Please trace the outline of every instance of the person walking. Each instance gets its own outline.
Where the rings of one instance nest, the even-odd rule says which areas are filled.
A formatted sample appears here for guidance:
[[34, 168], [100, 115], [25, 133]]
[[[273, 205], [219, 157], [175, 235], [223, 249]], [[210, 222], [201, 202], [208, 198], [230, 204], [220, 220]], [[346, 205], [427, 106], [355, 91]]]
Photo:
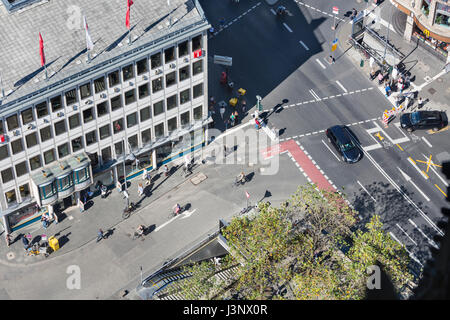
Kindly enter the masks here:
[[418, 102], [418, 107], [420, 110], [423, 106], [423, 102], [424, 104], [422, 97], [419, 97]]
[[59, 221], [58, 217], [55, 211], [53, 214], [53, 218], [55, 222], [56, 225], [57, 223], [58, 225]]
[[225, 110], [225, 107], [222, 105], [219, 110], [220, 112], [221, 117], [223, 120], [224, 116]]
[[168, 177], [169, 173], [169, 169], [167, 165], [164, 165], [163, 170], [165, 178], [166, 177]]
[[146, 170], [144, 170], [143, 173], [142, 178], [145, 182], [146, 185], [149, 185], [151, 181], [151, 179], [150, 172]]
[[246, 100], [242, 100], [242, 104], [241, 102], [242, 106], [242, 113], [245, 113], [246, 111]]
[[24, 246], [24, 247], [25, 250], [26, 252], [29, 247], [30, 243], [26, 236], [22, 236], [22, 242]]
[[49, 224], [48, 219], [46, 215], [42, 215], [41, 217], [41, 221], [44, 229], [46, 229], [47, 228]]
[[235, 125], [235, 116], [233, 112], [230, 117], [231, 128], [232, 127]]
[[116, 187], [119, 193], [122, 192], [122, 183], [121, 185], [120, 181], [117, 181]]
[[97, 238], [96, 242], [98, 243], [101, 239], [104, 239], [104, 233], [102, 229], [99, 229], [98, 231]]
[[80, 213], [83, 213], [84, 211], [84, 204], [82, 200], [80, 199], [82, 198], [78, 199], [78, 206], [80, 210]]
[[138, 194], [140, 198], [144, 193], [144, 188], [142, 184], [143, 183], [139, 183], [138, 188]]

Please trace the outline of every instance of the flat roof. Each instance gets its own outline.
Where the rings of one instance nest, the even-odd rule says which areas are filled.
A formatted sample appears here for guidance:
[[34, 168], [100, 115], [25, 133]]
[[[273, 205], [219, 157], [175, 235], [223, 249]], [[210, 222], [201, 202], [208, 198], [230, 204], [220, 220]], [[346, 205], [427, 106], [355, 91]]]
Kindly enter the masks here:
[[[81, 72], [156, 40], [200, 22], [207, 22], [197, 0], [170, 0], [170, 8], [165, 0], [135, 0], [131, 8], [131, 32], [132, 44], [128, 46], [128, 30], [125, 25], [127, 6], [127, 0], [54, 0], [35, 3], [20, 10], [10, 13], [0, 4], [0, 36], [2, 43], [0, 50], [0, 70], [5, 96], [2, 100], [2, 106]], [[87, 64], [86, 38], [83, 23], [83, 15], [86, 17], [94, 47], [91, 53], [91, 62]], [[41, 65], [39, 45], [39, 31], [43, 37], [47, 71], [49, 79], [45, 81], [45, 71]], [[173, 25], [169, 28], [169, 17]]]

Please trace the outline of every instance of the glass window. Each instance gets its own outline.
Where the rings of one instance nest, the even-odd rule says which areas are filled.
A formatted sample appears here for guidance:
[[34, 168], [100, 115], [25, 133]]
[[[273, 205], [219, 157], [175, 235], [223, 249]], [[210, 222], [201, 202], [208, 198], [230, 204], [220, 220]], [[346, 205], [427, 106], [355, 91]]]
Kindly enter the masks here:
[[86, 134], [85, 137], [86, 141], [86, 145], [88, 146], [96, 142], [97, 142], [95, 129], [94, 131], [92, 131]]
[[2, 179], [3, 183], [6, 183], [14, 179], [13, 174], [13, 173], [11, 168], [8, 168], [2, 171], [1, 172]]
[[6, 159], [9, 155], [8, 150], [8, 146], [6, 145], [2, 145], [4, 146], [0, 146], [0, 160], [2, 160]]
[[144, 58], [136, 63], [137, 69], [137, 74], [140, 75], [148, 71], [148, 62], [147, 58]]
[[82, 149], [83, 147], [82, 138], [81, 136], [77, 138], [76, 138], [71, 141], [72, 148], [72, 152], [74, 152], [74, 153]]
[[180, 115], [180, 121], [182, 126], [187, 125], [191, 124], [190, 123], [190, 111], [188, 111]]
[[105, 163], [111, 160], [112, 159], [111, 148], [112, 147], [108, 147], [103, 149], [102, 148], [101, 154], [103, 163]]
[[145, 144], [149, 142], [151, 142], [151, 128], [146, 129], [141, 132], [142, 143]]
[[129, 65], [122, 68], [123, 78], [124, 82], [125, 81], [129, 80], [134, 77], [133, 63]]
[[180, 105], [185, 103], [189, 101], [190, 101], [190, 88], [189, 88], [185, 90], [180, 92]]
[[192, 40], [192, 50], [195, 51], [202, 48], [202, 35], [201, 35], [194, 37]]
[[157, 53], [151, 56], [151, 68], [153, 69], [161, 66], [162, 64], [161, 57], [161, 53]]
[[159, 91], [163, 89], [163, 82], [162, 77], [161, 77], [152, 81], [152, 92], [154, 93]]
[[106, 101], [99, 103], [97, 106], [97, 116], [100, 117], [107, 114], [108, 112], [108, 110], [107, 101]]
[[202, 110], [202, 106], [200, 106], [195, 108], [194, 108], [193, 112], [194, 120], [201, 120], [202, 118], [203, 111]]
[[174, 60], [175, 60], [175, 47], [173, 47], [166, 49], [164, 52], [165, 58], [165, 62], [166, 64]]
[[80, 124], [80, 117], [78, 113], [69, 117], [69, 125], [70, 129], [73, 129], [79, 126]]
[[177, 129], [177, 119], [178, 118], [174, 117], [172, 118], [167, 121], [168, 129], [169, 134]]
[[74, 183], [73, 180], [73, 175], [71, 174], [69, 175], [64, 177], [57, 180], [58, 191], [61, 191], [59, 192], [66, 190], [71, 187], [72, 187]]
[[[84, 169], [76, 171], [74, 171], [74, 173], [75, 183], [79, 184], [89, 179], [90, 177], [89, 167]], [[92, 159], [90, 154], [89, 156], [91, 160], [91, 164], [97, 162], [96, 159]], [[98, 154], [94, 153], [92, 157], [94, 157]]]
[[147, 120], [151, 118], [151, 114], [150, 107], [144, 107], [144, 108], [140, 110], [140, 121], [142, 122]]
[[36, 132], [33, 132], [33, 133], [26, 135], [26, 142], [27, 148], [30, 148], [38, 144], [38, 141]]
[[194, 76], [202, 72], [203, 72], [203, 60], [200, 60], [193, 63], [193, 74]]
[[131, 151], [135, 151], [138, 147], [138, 138], [137, 133], [136, 135], [129, 137], [128, 140], [129, 143], [131, 148]]
[[193, 97], [194, 99], [203, 95], [203, 83], [196, 85], [193, 87]]
[[89, 83], [83, 84], [85, 85], [80, 86], [80, 91], [81, 99], [84, 99], [91, 96], [92, 95], [91, 90], [91, 84]]
[[108, 75], [109, 82], [109, 86], [110, 88], [115, 86], [119, 84], [120, 82], [119, 77], [119, 73], [120, 72], [116, 71], [111, 73]]
[[122, 107], [121, 99], [121, 95], [118, 95], [118, 96], [111, 98], [111, 110], [114, 111]]
[[24, 150], [23, 146], [22, 139], [19, 139], [11, 142], [12, 153], [15, 154], [16, 154], [23, 151]]
[[148, 96], [149, 96], [149, 83], [146, 83], [138, 87], [138, 91], [139, 99], [142, 99]]
[[121, 156], [124, 152], [123, 143], [123, 141], [118, 141], [120, 142], [115, 143], [115, 153], [117, 157]]
[[54, 112], [62, 108], [62, 103], [61, 96], [57, 96], [51, 99], [50, 98], [51, 109], [52, 107], [52, 112]]
[[58, 151], [58, 156], [60, 159], [65, 157], [65, 156], [69, 155], [69, 147], [68, 143], [65, 143], [57, 147]]
[[105, 77], [101, 76], [103, 77], [98, 78], [94, 80], [94, 85], [95, 93], [99, 93], [105, 90], [106, 90], [105, 79]]
[[22, 185], [19, 187], [20, 195], [22, 199], [22, 200], [26, 199], [30, 197], [30, 192], [29, 185], [28, 183], [23, 185]]
[[129, 128], [136, 125], [138, 121], [137, 118], [137, 112], [127, 115], [127, 128]]
[[179, 57], [182, 57], [188, 54], [188, 41], [185, 41], [183, 42], [178, 45]]
[[163, 101], [160, 101], [154, 104], [153, 105], [153, 112], [154, 116], [156, 116], [163, 113], [164, 111], [164, 106]]
[[164, 136], [164, 123], [161, 123], [155, 126], [155, 136], [156, 138], [160, 138], [160, 137]]
[[70, 90], [65, 93], [66, 101], [66, 105], [68, 106], [77, 102], [77, 94], [76, 89], [71, 89], [73, 90]]
[[46, 141], [52, 138], [51, 127], [52, 126], [47, 126], [47, 127], [40, 129], [40, 133], [41, 141], [42, 142]]
[[8, 127], [8, 131], [9, 129], [10, 131], [18, 128], [19, 126], [18, 119], [17, 115], [13, 115], [11, 116], [10, 116], [6, 119]]
[[28, 171], [27, 166], [25, 161], [20, 163], [19, 162], [16, 166], [15, 164], [16, 176], [19, 177], [23, 175], [28, 173]]
[[0, 134], [4, 134], [3, 122], [4, 121], [0, 120]]
[[166, 88], [171, 86], [175, 84], [176, 84], [176, 72], [174, 72], [176, 71], [172, 72], [166, 75]]
[[109, 124], [104, 126], [100, 128], [99, 127], [100, 138], [101, 140], [106, 138], [110, 136], [111, 134], [110, 130], [110, 126]]
[[55, 130], [55, 135], [60, 135], [66, 132], [65, 120], [60, 120], [62, 121], [57, 122], [54, 124]]
[[179, 80], [182, 81], [189, 78], [190, 77], [189, 70], [190, 66], [189, 65], [179, 69]]
[[[91, 161], [91, 166], [93, 169], [97, 167], [99, 164], [99, 160], [97, 152], [93, 153], [87, 153]], [[82, 171], [89, 171], [88, 168], [87, 168]], [[85, 180], [87, 180], [86, 178]], [[88, 174], [89, 176], [89, 173]]]
[[41, 167], [41, 160], [40, 155], [37, 155], [37, 156], [30, 158], [29, 161], [31, 170], [33, 170], [37, 169]]
[[49, 114], [47, 106], [47, 102], [45, 100], [44, 102], [40, 103], [35, 106], [38, 118], [41, 118]]
[[17, 202], [17, 200], [15, 190], [12, 190], [5, 193], [5, 195], [6, 201], [8, 205], [11, 205]]
[[35, 120], [34, 119], [32, 108], [30, 108], [21, 112], [22, 120], [22, 121], [24, 125], [29, 123]]
[[86, 123], [87, 123], [93, 120], [94, 118], [94, 108], [92, 107], [83, 111], [83, 122]]
[[50, 149], [50, 150], [44, 152], [44, 160], [45, 164], [48, 164], [56, 160], [55, 157], [54, 149]]
[[134, 89], [127, 91], [125, 94], [125, 104], [127, 105], [132, 103], [136, 101], [135, 90], [136, 89]]
[[176, 94], [172, 96], [167, 98], [167, 110], [170, 110], [176, 107], [177, 107], [177, 94]]
[[113, 122], [113, 128], [114, 134], [115, 134], [123, 130], [124, 126], [123, 125], [123, 119], [119, 119]]

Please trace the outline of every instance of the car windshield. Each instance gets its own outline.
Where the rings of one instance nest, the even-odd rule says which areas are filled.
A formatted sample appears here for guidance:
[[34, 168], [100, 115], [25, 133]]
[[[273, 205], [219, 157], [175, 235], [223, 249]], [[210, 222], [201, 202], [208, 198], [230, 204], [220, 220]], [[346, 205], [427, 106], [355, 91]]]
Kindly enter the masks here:
[[420, 120], [420, 116], [419, 112], [415, 112], [413, 113], [412, 113], [410, 117], [412, 125], [413, 124], [417, 124]]
[[355, 147], [353, 143], [350, 140], [350, 142], [343, 144], [341, 148], [342, 148], [342, 151], [348, 151], [354, 148]]

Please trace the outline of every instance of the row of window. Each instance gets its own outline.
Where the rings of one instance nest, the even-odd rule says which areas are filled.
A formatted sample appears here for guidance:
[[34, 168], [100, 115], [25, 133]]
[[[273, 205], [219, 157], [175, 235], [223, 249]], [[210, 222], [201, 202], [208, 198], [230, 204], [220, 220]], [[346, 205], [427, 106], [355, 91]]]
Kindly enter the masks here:
[[[7, 130], [11, 131], [20, 128], [19, 118], [17, 114], [14, 114], [6, 117]], [[35, 117], [32, 106], [31, 107], [21, 112], [22, 124], [25, 125], [34, 121]], [[46, 101], [45, 101], [35, 105], [36, 115], [38, 119], [49, 115], [49, 112]], [[158, 92], [164, 89], [164, 85], [163, 76], [151, 81], [152, 93]], [[148, 82], [138, 87], [138, 98], [142, 99], [150, 95], [150, 83]], [[124, 93], [124, 103], [127, 105], [136, 102], [136, 89], [132, 89]], [[57, 111], [63, 108], [61, 99], [61, 95], [50, 99], [50, 104], [53, 112]], [[190, 77], [190, 65], [178, 69], [178, 78], [180, 82]], [[167, 88], [177, 83], [176, 78], [176, 71], [174, 71], [165, 75], [165, 87]], [[66, 106], [76, 102], [76, 89], [73, 89], [65, 93], [66, 101]], [[112, 112], [122, 106], [122, 102], [121, 95], [119, 95], [110, 99]], [[203, 72], [203, 60], [200, 60], [192, 64], [192, 73], [194, 76], [202, 72]], [[80, 93], [83, 99], [83, 92], [88, 92], [90, 95], [90, 83], [80, 86]], [[0, 135], [5, 132], [2, 120], [0, 118]], [[99, 81], [105, 81], [104, 77], [94, 80], [94, 88]], [[194, 90], [194, 95], [196, 94], [196, 90], [203, 90], [199, 88]], [[180, 102], [183, 103], [187, 101], [182, 100], [180, 95]]]

